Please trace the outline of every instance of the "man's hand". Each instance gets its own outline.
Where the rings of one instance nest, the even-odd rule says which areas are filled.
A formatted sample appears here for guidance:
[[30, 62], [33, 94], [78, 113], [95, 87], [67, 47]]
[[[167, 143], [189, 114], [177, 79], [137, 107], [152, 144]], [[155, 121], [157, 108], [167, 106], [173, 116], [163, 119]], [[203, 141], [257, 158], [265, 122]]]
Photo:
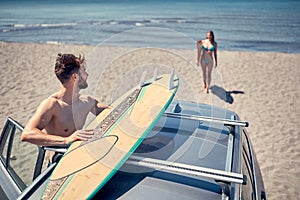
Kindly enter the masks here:
[[73, 134], [66, 138], [66, 143], [69, 144], [76, 141], [85, 141], [89, 139], [94, 135], [94, 131], [92, 130], [78, 130], [73, 133]]

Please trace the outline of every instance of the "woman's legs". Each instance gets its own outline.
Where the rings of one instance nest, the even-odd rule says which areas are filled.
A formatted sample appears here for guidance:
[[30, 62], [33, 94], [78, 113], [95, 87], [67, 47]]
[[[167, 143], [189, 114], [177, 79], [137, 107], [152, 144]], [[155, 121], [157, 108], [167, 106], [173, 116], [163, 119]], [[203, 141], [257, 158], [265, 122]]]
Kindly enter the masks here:
[[206, 68], [207, 68], [205, 63], [202, 61], [201, 64], [203, 75], [204, 88], [206, 89], [207, 85], [207, 75]]
[[211, 77], [213, 66], [213, 62], [209, 62], [207, 66], [207, 85], [206, 92], [209, 93], [209, 90], [211, 81]]
[[203, 61], [201, 63], [202, 70], [203, 74], [203, 78], [205, 91], [207, 93], [209, 93], [209, 89], [211, 81], [211, 75], [213, 67], [213, 62], [207, 59], [203, 59]]

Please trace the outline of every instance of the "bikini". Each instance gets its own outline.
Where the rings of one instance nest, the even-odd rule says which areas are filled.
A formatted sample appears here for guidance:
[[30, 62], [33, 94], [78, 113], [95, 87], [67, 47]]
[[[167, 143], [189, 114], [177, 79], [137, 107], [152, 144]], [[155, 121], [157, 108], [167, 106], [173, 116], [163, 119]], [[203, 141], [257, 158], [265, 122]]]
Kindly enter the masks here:
[[[208, 48], [204, 45], [202, 45], [202, 49], [206, 51], [214, 51], [215, 49], [214, 45], [213, 45], [209, 48]], [[211, 59], [205, 59], [203, 60], [205, 64], [208, 64], [210, 60]]]
[[214, 45], [213, 45], [209, 48], [208, 48], [204, 45], [201, 47], [206, 51], [214, 51], [215, 49]]

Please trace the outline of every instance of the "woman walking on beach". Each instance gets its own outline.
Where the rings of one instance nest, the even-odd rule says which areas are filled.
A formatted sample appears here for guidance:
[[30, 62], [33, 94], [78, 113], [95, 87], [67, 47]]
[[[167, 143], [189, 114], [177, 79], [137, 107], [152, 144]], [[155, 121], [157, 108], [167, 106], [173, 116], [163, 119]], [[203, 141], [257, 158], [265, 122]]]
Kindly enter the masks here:
[[198, 67], [199, 65], [199, 59], [201, 64], [203, 75], [203, 79], [205, 91], [207, 93], [209, 93], [209, 89], [211, 80], [211, 74], [213, 66], [217, 67], [217, 43], [215, 42], [213, 30], [212, 32], [211, 30], [206, 33], [206, 39], [197, 41], [197, 48], [196, 63]]

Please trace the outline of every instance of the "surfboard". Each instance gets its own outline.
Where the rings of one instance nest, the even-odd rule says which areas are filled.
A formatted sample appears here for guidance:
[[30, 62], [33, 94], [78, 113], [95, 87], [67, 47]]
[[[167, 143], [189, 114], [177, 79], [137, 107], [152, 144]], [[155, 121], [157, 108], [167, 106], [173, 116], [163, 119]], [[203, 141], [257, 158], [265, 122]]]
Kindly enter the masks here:
[[130, 90], [116, 100], [112, 105], [112, 109], [106, 109], [97, 116], [87, 127], [87, 129], [94, 129], [96, 133], [87, 141], [79, 141], [72, 143], [60, 161], [50, 177], [41, 199], [90, 199], [103, 187], [125, 162], [135, 150], [151, 130], [167, 108], [175, 95], [179, 84], [179, 80], [172, 70], [172, 73], [158, 76], [155, 74], [153, 79], [145, 82], [141, 80], [140, 84]]

